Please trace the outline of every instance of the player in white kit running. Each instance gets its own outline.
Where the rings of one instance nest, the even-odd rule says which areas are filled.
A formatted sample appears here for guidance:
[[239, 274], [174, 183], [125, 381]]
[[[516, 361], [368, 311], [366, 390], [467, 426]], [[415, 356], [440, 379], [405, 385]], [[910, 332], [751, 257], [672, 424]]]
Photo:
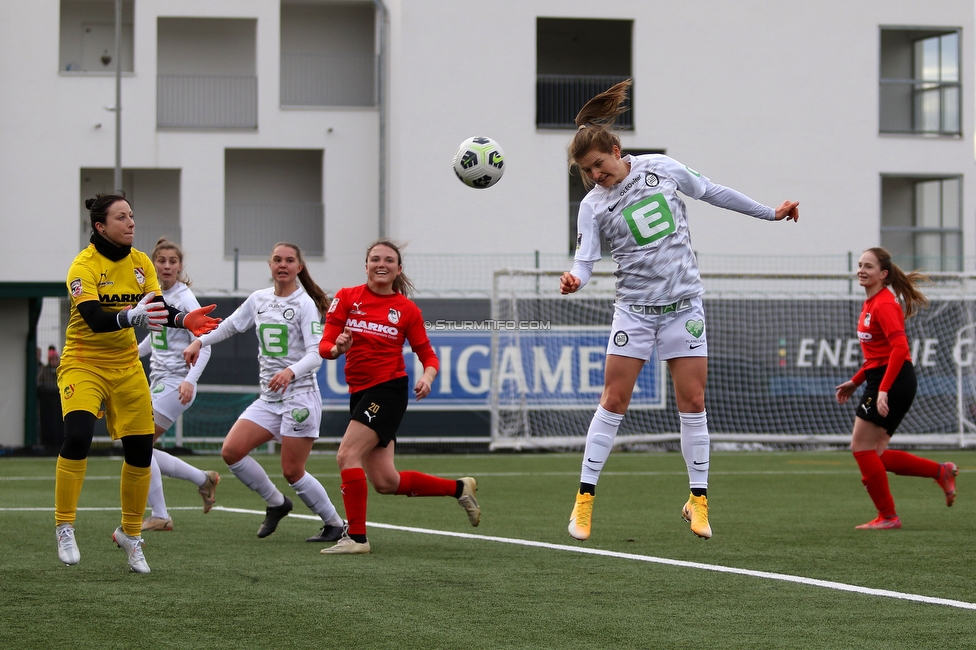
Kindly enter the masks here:
[[329, 298], [310, 276], [298, 245], [282, 242], [274, 245], [269, 265], [274, 282], [273, 287], [256, 291], [212, 333], [195, 341], [184, 351], [184, 359], [191, 367], [197, 360], [202, 347], [211, 345], [253, 328], [257, 336], [260, 374], [260, 395], [239, 417], [224, 440], [221, 456], [236, 477], [267, 501], [266, 517], [257, 534], [261, 539], [274, 533], [278, 524], [293, 508], [292, 502], [278, 490], [260, 464], [248, 455], [254, 449], [273, 440], [280, 444], [282, 475], [306, 505], [323, 520], [322, 531], [306, 540], [310, 542], [336, 541], [341, 537], [344, 523], [321, 483], [304, 469], [314, 442], [318, 437], [321, 418], [321, 395], [315, 374], [323, 361], [318, 351], [323, 318], [330, 305]]
[[[182, 352], [195, 337], [189, 330], [164, 327], [159, 331], [152, 331], [139, 344], [139, 357], [150, 354], [150, 381], [155, 427], [154, 442], [158, 440], [193, 403], [196, 396], [196, 386], [210, 356], [209, 348], [203, 352], [197, 365], [189, 370], [183, 359]], [[148, 503], [152, 514], [142, 522], [142, 531], [171, 531], [174, 523], [167, 510], [162, 483], [162, 475], [194, 482], [202, 498], [204, 514], [209, 512], [215, 501], [215, 488], [221, 478], [216, 471], [201, 470], [156, 447], [153, 452]], [[165, 301], [183, 311], [191, 311], [201, 306], [189, 288], [191, 283], [184, 270], [182, 249], [176, 244], [161, 237], [153, 250], [151, 256]]]
[[595, 487], [613, 445], [614, 439], [629, 403], [639, 373], [655, 348], [668, 365], [680, 418], [681, 450], [687, 466], [691, 493], [681, 516], [691, 524], [691, 531], [702, 538], [711, 538], [707, 502], [709, 443], [704, 397], [707, 372], [707, 348], [705, 319], [701, 297], [704, 291], [690, 237], [685, 205], [678, 193], [763, 220], [799, 220], [798, 202], [785, 201], [774, 210], [734, 190], [717, 184], [666, 155], [622, 155], [620, 141], [613, 128], [616, 117], [627, 110], [623, 106], [631, 80], [627, 80], [592, 98], [576, 116], [577, 131], [568, 152], [589, 190], [579, 208], [577, 249], [573, 269], [560, 277], [560, 293], [571, 294], [582, 288], [591, 276], [594, 263], [600, 260], [601, 234], [609, 240], [613, 260], [617, 263], [614, 311], [605, 367], [605, 385], [599, 405], [588, 430], [582, 466], [580, 487], [569, 523], [569, 534], [580, 541], [590, 536]]

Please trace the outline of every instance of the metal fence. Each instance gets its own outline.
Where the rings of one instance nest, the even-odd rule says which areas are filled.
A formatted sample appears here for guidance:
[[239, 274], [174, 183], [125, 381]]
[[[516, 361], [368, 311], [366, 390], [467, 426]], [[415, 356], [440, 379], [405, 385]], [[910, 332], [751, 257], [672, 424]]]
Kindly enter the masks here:
[[169, 74], [159, 74], [157, 78], [157, 127], [180, 128], [256, 128], [258, 124], [257, 105], [257, 76]]

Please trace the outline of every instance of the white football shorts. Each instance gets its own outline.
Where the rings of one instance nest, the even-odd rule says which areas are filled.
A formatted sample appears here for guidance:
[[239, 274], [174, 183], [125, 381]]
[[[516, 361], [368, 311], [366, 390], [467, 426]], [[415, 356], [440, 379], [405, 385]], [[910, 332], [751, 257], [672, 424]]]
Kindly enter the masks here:
[[158, 382], [151, 387], [152, 403], [153, 407], [155, 424], [168, 430], [179, 417], [184, 412], [192, 405], [196, 397], [196, 391], [188, 404], [181, 404], [178, 388], [184, 379], [176, 377], [172, 377]]
[[305, 437], [318, 438], [322, 412], [321, 394], [317, 391], [310, 391], [291, 396], [281, 401], [269, 402], [259, 399], [254, 402], [240, 415], [238, 419], [247, 419], [269, 431], [279, 443], [283, 437]]
[[649, 362], [655, 347], [661, 360], [685, 357], [708, 357], [704, 313], [701, 296], [683, 299], [671, 305], [660, 306], [624, 305], [615, 303], [610, 338], [607, 348], [607, 354], [642, 359]]

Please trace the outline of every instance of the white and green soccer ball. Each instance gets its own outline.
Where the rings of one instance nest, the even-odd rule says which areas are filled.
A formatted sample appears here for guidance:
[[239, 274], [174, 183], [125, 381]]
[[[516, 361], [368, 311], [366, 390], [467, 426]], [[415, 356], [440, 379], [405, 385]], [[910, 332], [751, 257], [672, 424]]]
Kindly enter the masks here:
[[464, 184], [474, 188], [483, 189], [489, 188], [500, 180], [504, 172], [504, 152], [498, 143], [489, 137], [477, 136], [465, 140], [458, 149], [454, 157], [453, 164], [456, 175]]

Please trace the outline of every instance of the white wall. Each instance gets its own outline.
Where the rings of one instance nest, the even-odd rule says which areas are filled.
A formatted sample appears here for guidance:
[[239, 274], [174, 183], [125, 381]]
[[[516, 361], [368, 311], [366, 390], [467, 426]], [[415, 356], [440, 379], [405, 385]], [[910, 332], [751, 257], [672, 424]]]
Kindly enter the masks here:
[[[635, 130], [622, 136], [627, 148], [659, 148], [712, 178], [772, 205], [790, 197], [802, 201], [800, 224], [765, 224], [690, 201], [694, 246], [703, 253], [822, 255], [856, 251], [879, 242], [880, 173], [964, 174], [965, 254], [975, 256], [973, 157], [973, 5], [962, 0], [925, 5], [905, 0], [784, 3], [765, 0], [687, 4], [618, 0], [600, 5], [580, 0], [545, 0], [462, 2], [451, 0], [390, 0], [389, 214], [392, 236], [411, 242], [410, 253], [564, 253], [568, 229], [566, 147], [572, 132], [535, 129], [535, 19], [539, 16], [634, 20]], [[280, 109], [278, 81], [281, 31], [279, 2], [270, 0], [138, 0], [134, 13], [135, 72], [123, 79], [123, 166], [180, 170], [183, 242], [198, 288], [227, 290], [233, 281], [233, 261], [223, 252], [224, 152], [226, 148], [322, 149], [326, 252], [324, 258], [309, 261], [312, 273], [329, 289], [362, 281], [362, 251], [377, 234], [378, 116], [376, 109]], [[45, 249], [54, 263], [35, 268], [36, 253], [14, 237], [0, 242], [0, 280], [62, 280], [65, 267], [78, 250], [79, 169], [114, 166], [114, 115], [103, 108], [114, 104], [114, 78], [59, 74], [59, 3], [0, 3], [0, 123], [0, 193], [17, 197], [26, 188], [42, 188]], [[155, 92], [159, 17], [233, 18], [253, 22], [260, 125], [256, 131], [157, 131], [155, 124]], [[878, 136], [879, 29], [881, 25], [962, 26], [964, 85], [964, 138]], [[506, 148], [506, 178], [488, 191], [468, 189], [456, 180], [449, 165], [457, 144], [475, 133], [493, 136]], [[265, 286], [270, 278], [263, 260], [243, 261], [239, 280], [243, 290]], [[8, 231], [21, 231], [21, 212], [7, 209], [0, 218]]]
[[[191, 272], [199, 289], [229, 290], [233, 283], [233, 259], [223, 254], [224, 175], [224, 148], [324, 149], [322, 180], [326, 219], [326, 250], [324, 258], [308, 261], [311, 274], [328, 290], [361, 282], [363, 250], [377, 234], [377, 113], [375, 108], [284, 110], [279, 107], [280, 29], [279, 3], [266, 0], [139, 0], [135, 8], [135, 71], [123, 78], [123, 167], [179, 169], [181, 173], [180, 204], [184, 247]], [[58, 262], [36, 266], [36, 250], [8, 238], [0, 243], [0, 253], [5, 259], [0, 281], [63, 281], [68, 265], [79, 250], [78, 217], [81, 203], [78, 172], [83, 168], [113, 168], [115, 158], [114, 115], [103, 107], [114, 105], [114, 77], [59, 74], [59, 3], [4, 3], [0, 4], [0, 78], [6, 91], [0, 94], [0, 193], [18, 197], [26, 189], [42, 190], [45, 253]], [[255, 60], [258, 78], [259, 128], [255, 131], [156, 131], [157, 17], [239, 18], [256, 21]], [[240, 287], [250, 290], [269, 285], [270, 275], [264, 260], [247, 260], [240, 265]], [[11, 231], [22, 231], [20, 210], [4, 210], [0, 222]]]
[[[796, 224], [763, 224], [692, 201], [689, 207], [695, 248], [701, 253], [774, 254], [837, 254], [878, 244], [880, 236], [880, 173], [963, 173], [966, 177], [964, 194], [965, 254], [974, 255], [973, 111], [973, 3], [960, 1], [924, 5], [906, 0], [822, 3], [782, 3], [764, 0], [738, 2], [660, 3], [624, 0], [596, 5], [581, 0], [461, 3], [448, 0], [393, 2], [392, 141], [394, 162], [391, 207], [395, 233], [413, 241], [412, 252], [563, 252], [567, 238], [566, 147], [573, 132], [539, 132], [534, 127], [535, 16], [634, 19], [635, 130], [622, 137], [626, 148], [660, 148], [719, 183], [734, 187], [769, 205], [791, 198], [801, 202], [801, 222]], [[878, 135], [879, 26], [918, 25], [962, 26], [964, 139]], [[498, 185], [487, 191], [467, 189], [455, 180], [450, 169], [451, 156], [460, 140], [480, 133], [498, 139], [506, 151], [507, 172]]]

